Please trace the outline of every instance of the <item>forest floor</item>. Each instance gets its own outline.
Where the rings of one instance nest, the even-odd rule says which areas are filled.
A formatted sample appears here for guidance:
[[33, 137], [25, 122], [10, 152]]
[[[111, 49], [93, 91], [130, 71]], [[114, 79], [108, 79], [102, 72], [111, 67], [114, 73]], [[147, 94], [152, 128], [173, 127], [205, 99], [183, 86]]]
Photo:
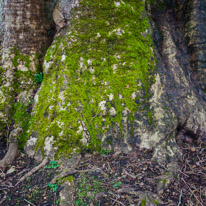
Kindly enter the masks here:
[[[73, 181], [75, 186], [75, 205], [80, 206], [137, 206], [141, 195], [141, 206], [148, 205], [148, 201], [153, 201], [154, 205], [177, 206], [202, 206], [206, 205], [206, 144], [185, 144], [182, 146], [183, 154], [182, 160], [179, 162], [180, 168], [174, 181], [168, 184], [167, 179], [157, 180], [157, 176], [161, 177], [166, 174], [166, 165], [160, 165], [156, 162], [151, 162], [151, 154], [142, 153], [135, 151], [128, 155], [120, 154], [115, 154], [109, 151], [103, 151], [94, 155], [86, 154], [81, 160], [76, 169], [79, 171], [85, 171], [89, 169], [96, 168], [94, 171], [86, 172], [79, 172], [67, 177], [67, 181]], [[61, 172], [61, 168], [56, 161], [49, 162], [46, 166], [35, 173], [17, 186], [14, 186], [21, 177], [38, 164], [32, 159], [28, 158], [26, 154], [21, 153], [15, 162], [4, 171], [0, 169], [0, 205], [5, 206], [11, 206], [15, 205], [26, 206], [56, 206], [60, 204], [59, 192], [63, 187], [59, 183], [51, 185], [50, 182], [55, 176]], [[155, 198], [149, 200], [147, 196], [148, 192], [158, 194], [161, 200]], [[161, 182], [168, 186], [164, 191], [157, 188], [157, 184]], [[2, 150], [0, 150], [0, 155], [3, 155]], [[137, 191], [143, 191], [142, 195]]]

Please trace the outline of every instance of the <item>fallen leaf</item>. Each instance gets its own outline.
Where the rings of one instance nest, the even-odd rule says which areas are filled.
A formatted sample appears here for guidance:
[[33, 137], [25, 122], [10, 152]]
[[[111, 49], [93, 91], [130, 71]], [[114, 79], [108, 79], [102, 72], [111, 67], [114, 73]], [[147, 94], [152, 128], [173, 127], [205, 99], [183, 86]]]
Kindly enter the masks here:
[[191, 147], [191, 151], [194, 152], [195, 152], [195, 147]]
[[14, 170], [16, 170], [14, 166], [12, 166], [7, 172], [7, 174], [11, 174], [12, 173], [16, 171]]

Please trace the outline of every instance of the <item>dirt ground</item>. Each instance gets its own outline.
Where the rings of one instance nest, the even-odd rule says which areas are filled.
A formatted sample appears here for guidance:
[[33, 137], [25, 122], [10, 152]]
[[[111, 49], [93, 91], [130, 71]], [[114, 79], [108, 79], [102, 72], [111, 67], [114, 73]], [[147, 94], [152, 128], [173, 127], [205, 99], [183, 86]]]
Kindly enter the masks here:
[[[181, 147], [183, 151], [182, 160], [179, 161], [179, 168], [173, 182], [169, 183], [167, 178], [158, 179], [157, 177], [167, 177], [166, 165], [160, 165], [156, 162], [151, 162], [151, 154], [147, 152], [143, 152], [135, 151], [128, 155], [120, 154], [115, 154], [110, 151], [103, 151], [93, 154], [84, 154], [76, 170], [81, 171], [69, 176], [54, 184], [49, 184], [54, 177], [61, 172], [61, 168], [56, 161], [51, 161], [44, 167], [28, 178], [17, 186], [15, 186], [16, 182], [25, 174], [38, 164], [22, 152], [13, 164], [4, 170], [0, 169], [0, 205], [5, 206], [11, 206], [15, 205], [26, 206], [56, 206], [60, 204], [59, 192], [63, 189], [61, 182], [66, 181], [74, 182], [75, 188], [75, 206], [126, 206], [147, 205], [152, 201], [154, 205], [181, 206], [202, 206], [206, 205], [206, 144], [194, 142], [183, 143]], [[4, 145], [0, 145], [0, 156], [2, 157], [6, 151]], [[167, 187], [164, 191], [157, 187], [160, 182]], [[147, 194], [156, 194], [160, 196], [148, 199]], [[88, 169], [92, 170], [89, 172], [83, 172]]]

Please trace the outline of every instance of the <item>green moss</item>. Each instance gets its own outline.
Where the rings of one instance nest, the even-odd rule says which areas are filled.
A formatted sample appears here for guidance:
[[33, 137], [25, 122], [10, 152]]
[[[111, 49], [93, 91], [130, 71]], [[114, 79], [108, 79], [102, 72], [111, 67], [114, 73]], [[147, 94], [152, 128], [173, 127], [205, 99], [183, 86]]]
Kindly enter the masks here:
[[3, 78], [4, 70], [1, 66], [0, 68], [0, 85], [2, 84]]
[[[37, 147], [44, 145], [45, 136], [53, 136], [55, 139], [55, 146], [59, 147], [57, 154], [70, 153], [75, 149], [79, 151], [83, 149], [96, 150], [101, 151], [101, 135], [114, 125], [119, 125], [121, 131], [123, 129], [122, 120], [122, 113], [126, 106], [130, 112], [130, 124], [134, 121], [133, 113], [139, 111], [141, 104], [148, 105], [149, 93], [150, 87], [154, 80], [153, 75], [155, 61], [152, 46], [152, 41], [149, 35], [143, 35], [149, 26], [147, 18], [142, 15], [144, 12], [144, 5], [141, 1], [131, 0], [120, 1], [118, 8], [115, 4], [115, 1], [107, 0], [85, 0], [81, 2], [79, 7], [74, 9], [71, 14], [73, 18], [65, 36], [56, 38], [45, 57], [45, 62], [52, 62], [44, 74], [44, 86], [40, 89], [38, 103], [35, 108], [34, 120], [31, 127], [33, 131], [37, 131], [39, 136]], [[85, 129], [89, 132], [89, 145], [82, 144], [83, 131], [78, 132], [83, 121], [85, 125]], [[105, 102], [107, 110], [104, 115], [100, 105]], [[111, 116], [109, 111], [112, 107], [115, 108], [115, 115]], [[143, 94], [133, 98], [131, 97], [134, 92]], [[152, 118], [151, 112], [147, 112], [150, 122]], [[110, 99], [111, 94], [113, 95], [113, 99]], [[146, 106], [147, 111], [150, 106]]]
[[29, 56], [21, 54], [18, 50], [17, 47], [15, 47], [10, 49], [12, 54], [14, 54], [14, 58], [12, 60], [13, 66], [16, 67], [19, 65], [19, 62], [23, 62], [27, 69], [28, 68], [30, 67], [31, 60]]
[[[3, 127], [6, 132], [6, 127], [20, 127], [24, 130], [18, 138], [19, 148], [23, 148], [23, 147], [26, 142], [28, 137], [27, 132], [29, 125], [31, 107], [31, 103], [33, 96], [33, 92], [37, 86], [34, 75], [35, 75], [37, 70], [40, 69], [40, 56], [35, 57], [22, 54], [18, 51], [17, 47], [13, 47], [15, 48], [10, 49], [10, 56], [14, 58], [11, 59], [13, 68], [3, 68], [2, 70], [5, 74], [8, 70], [12, 70], [12, 78], [13, 79], [9, 80], [11, 85], [7, 86], [2, 83], [1, 88], [2, 93], [0, 97], [0, 112], [6, 117], [2, 120], [0, 120], [0, 128], [1, 132]], [[6, 83], [8, 81], [4, 75], [0, 80], [1, 81]], [[31, 63], [33, 61], [37, 63], [35, 69]], [[1, 69], [0, 74], [1, 76]]]
[[15, 123], [15, 125], [17, 125], [22, 128], [22, 132], [20, 136], [18, 136], [18, 145], [19, 149], [23, 149], [23, 148], [25, 144], [28, 139], [28, 135], [27, 132], [29, 127], [29, 123], [31, 118], [31, 116], [29, 112], [29, 106], [22, 104], [18, 102], [17, 102], [12, 105], [11, 114], [13, 114], [12, 122], [13, 120]]

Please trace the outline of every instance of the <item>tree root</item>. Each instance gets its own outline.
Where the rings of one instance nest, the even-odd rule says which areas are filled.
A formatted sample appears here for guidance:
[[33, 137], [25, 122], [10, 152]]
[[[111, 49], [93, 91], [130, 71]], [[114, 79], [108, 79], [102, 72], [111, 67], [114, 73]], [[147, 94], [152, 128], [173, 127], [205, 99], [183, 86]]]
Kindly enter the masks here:
[[12, 163], [17, 156], [18, 154], [18, 149], [17, 142], [12, 142], [9, 144], [9, 148], [6, 154], [2, 160], [0, 162], [0, 168], [3, 168], [3, 170], [10, 164]]
[[18, 154], [18, 145], [17, 141], [18, 137], [21, 133], [22, 132], [22, 128], [20, 127], [18, 127], [11, 131], [11, 132], [9, 136], [8, 143], [9, 141], [9, 148], [6, 154], [2, 160], [0, 162], [0, 168], [1, 168], [5, 169], [8, 165], [12, 163], [17, 156]]
[[48, 157], [44, 158], [44, 159], [39, 165], [35, 167], [30, 171], [22, 177], [20, 179], [15, 185], [16, 186], [23, 181], [28, 177], [30, 176], [41, 168], [45, 166], [46, 165], [48, 161]]
[[97, 170], [97, 168], [84, 170], [77, 170], [73, 168], [71, 168], [69, 169], [65, 171], [64, 171], [58, 175], [54, 178], [52, 180], [50, 183], [51, 184], [55, 184], [56, 180], [60, 178], [67, 177], [65, 176], [71, 175], [77, 173], [94, 172], [93, 171]]

